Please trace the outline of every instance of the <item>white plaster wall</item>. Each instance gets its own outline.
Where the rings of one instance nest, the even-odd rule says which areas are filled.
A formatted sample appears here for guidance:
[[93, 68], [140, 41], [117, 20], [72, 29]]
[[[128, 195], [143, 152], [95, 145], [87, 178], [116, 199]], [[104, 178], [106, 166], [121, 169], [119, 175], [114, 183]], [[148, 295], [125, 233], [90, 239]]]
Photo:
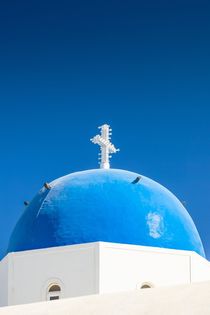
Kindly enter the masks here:
[[191, 258], [191, 281], [194, 282], [206, 281], [210, 280], [210, 262], [205, 259], [196, 253], [192, 253]]
[[190, 259], [189, 252], [171, 250], [167, 250], [138, 246], [101, 243], [100, 250], [100, 293], [132, 290], [141, 286], [141, 284], [145, 282], [153, 284], [155, 287], [190, 283]]
[[14, 253], [10, 253], [5, 259], [0, 262], [0, 286], [1, 290], [0, 299], [0, 306], [7, 305], [23, 304], [46, 300], [48, 286], [53, 283], [58, 283], [62, 289], [62, 298], [109, 292], [114, 292], [134, 290], [139, 287], [145, 282], [151, 284], [155, 287], [166, 286], [170, 286], [180, 284], [187, 284], [191, 282], [204, 281], [210, 279], [210, 263], [195, 253], [188, 251], [174, 250], [131, 245], [97, 242], [92, 243], [59, 247]]
[[1, 260], [0, 263], [0, 306], [4, 306], [8, 305], [8, 256]]
[[10, 266], [11, 281], [9, 283], [9, 305], [34, 302], [46, 300], [47, 288], [50, 284], [56, 282], [62, 286], [62, 297], [71, 297], [98, 293], [98, 243], [93, 244], [74, 246], [69, 246], [40, 250], [35, 250], [9, 254]]
[[210, 281], [201, 283], [179, 286], [158, 288], [149, 290], [134, 290], [136, 291], [108, 294], [94, 295], [76, 298], [65, 299], [57, 301], [22, 305], [0, 308], [0, 315], [164, 315], [210, 315], [210, 300], [209, 296], [210, 288]]

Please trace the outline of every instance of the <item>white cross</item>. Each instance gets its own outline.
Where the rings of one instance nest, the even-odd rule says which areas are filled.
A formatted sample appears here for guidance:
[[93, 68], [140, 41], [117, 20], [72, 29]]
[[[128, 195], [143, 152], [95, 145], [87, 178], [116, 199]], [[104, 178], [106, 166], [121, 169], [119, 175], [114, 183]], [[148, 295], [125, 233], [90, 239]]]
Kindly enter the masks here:
[[118, 149], [116, 149], [114, 145], [110, 142], [110, 137], [112, 133], [111, 132], [112, 130], [109, 125], [105, 124], [98, 128], [101, 129], [101, 135], [97, 135], [91, 139], [90, 139], [94, 144], [98, 144], [100, 147], [101, 152], [99, 153], [100, 159], [100, 168], [105, 169], [109, 169], [110, 167], [109, 159], [111, 158], [111, 154], [115, 153], [120, 150]]

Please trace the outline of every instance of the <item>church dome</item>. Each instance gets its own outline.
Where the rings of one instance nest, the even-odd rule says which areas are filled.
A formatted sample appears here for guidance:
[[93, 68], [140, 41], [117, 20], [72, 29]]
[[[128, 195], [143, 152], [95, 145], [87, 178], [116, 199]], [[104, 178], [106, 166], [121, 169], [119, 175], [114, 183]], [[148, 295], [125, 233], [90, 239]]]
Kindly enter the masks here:
[[100, 241], [116, 243], [130, 244], [175, 249], [194, 251], [205, 257], [203, 246], [196, 228], [189, 214], [180, 201], [168, 190], [151, 179], [132, 172], [115, 169], [99, 169], [78, 172], [62, 177], [44, 186], [26, 208], [16, 225], [9, 241], [8, 252], [29, 250]]

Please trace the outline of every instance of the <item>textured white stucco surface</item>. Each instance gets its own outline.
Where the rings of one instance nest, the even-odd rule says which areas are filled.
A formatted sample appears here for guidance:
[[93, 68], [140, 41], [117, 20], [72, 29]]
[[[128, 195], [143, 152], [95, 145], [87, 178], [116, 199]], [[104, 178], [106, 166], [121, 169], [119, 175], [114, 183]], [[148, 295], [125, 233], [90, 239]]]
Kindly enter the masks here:
[[210, 282], [203, 282], [194, 284], [170, 287], [164, 287], [160, 288], [139, 290], [128, 292], [80, 297], [74, 298], [64, 299], [57, 301], [43, 302], [31, 304], [6, 307], [0, 308], [0, 315], [73, 315], [135, 315], [199, 315], [210, 315]]
[[13, 305], [39, 302], [47, 300], [48, 289], [51, 284], [56, 283], [60, 285], [61, 289], [61, 297], [66, 298], [108, 293], [132, 291], [142, 286], [142, 284], [147, 283], [156, 288], [164, 286], [172, 286], [204, 281], [210, 281], [210, 262], [194, 252], [141, 246], [100, 242], [91, 243], [27, 251], [8, 254], [0, 263], [0, 306]]

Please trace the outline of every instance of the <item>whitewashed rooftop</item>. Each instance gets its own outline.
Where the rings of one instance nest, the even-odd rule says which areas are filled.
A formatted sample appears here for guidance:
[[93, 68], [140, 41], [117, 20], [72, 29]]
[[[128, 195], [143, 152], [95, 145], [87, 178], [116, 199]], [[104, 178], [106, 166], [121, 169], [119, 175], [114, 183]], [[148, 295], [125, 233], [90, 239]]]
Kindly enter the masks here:
[[38, 303], [6, 307], [0, 308], [0, 315], [51, 315], [119, 315], [151, 315], [210, 315], [210, 282], [203, 282], [194, 284], [170, 287], [166, 287], [150, 289], [145, 289], [128, 292], [100, 295], [94, 295], [74, 298], [64, 299], [57, 301], [42, 302]]

